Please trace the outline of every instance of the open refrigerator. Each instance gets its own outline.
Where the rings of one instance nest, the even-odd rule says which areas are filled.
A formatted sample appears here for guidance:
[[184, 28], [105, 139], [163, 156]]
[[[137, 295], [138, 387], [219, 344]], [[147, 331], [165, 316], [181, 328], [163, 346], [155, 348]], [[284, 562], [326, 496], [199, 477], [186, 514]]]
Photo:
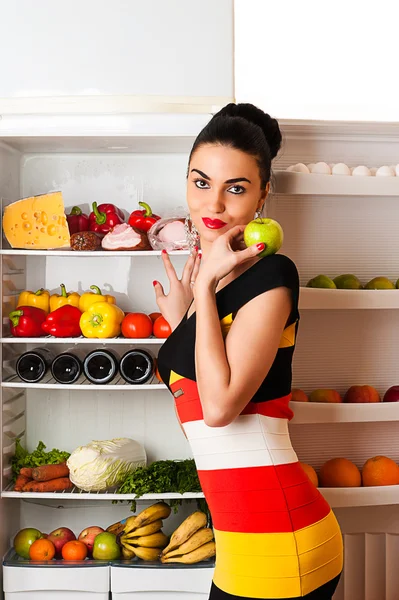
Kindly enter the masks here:
[[[149, 460], [191, 458], [190, 448], [177, 423], [171, 394], [157, 380], [135, 387], [118, 380], [103, 386], [95, 386], [86, 381], [61, 386], [49, 377], [37, 384], [21, 383], [12, 371], [13, 360], [28, 348], [47, 344], [59, 351], [76, 344], [88, 350], [105, 346], [120, 354], [132, 345], [157, 353], [162, 340], [151, 338], [142, 340], [38, 339], [9, 338], [7, 314], [13, 309], [20, 289], [57, 289], [61, 282], [78, 293], [95, 284], [115, 295], [122, 310], [157, 311], [152, 282], [156, 279], [167, 285], [159, 251], [94, 252], [9, 250], [3, 242], [1, 250], [2, 289], [1, 478], [1, 552], [4, 557], [3, 584], [7, 600], [109, 598], [159, 600], [208, 598], [214, 565], [172, 566], [117, 563], [77, 566], [18, 565], [8, 552], [14, 533], [28, 525], [47, 532], [61, 525], [78, 532], [89, 523], [105, 527], [129, 514], [129, 498], [117, 494], [72, 492], [44, 494], [13, 492], [10, 483], [10, 461], [18, 437], [30, 451], [43, 439], [47, 447], [70, 451], [97, 438], [131, 437], [144, 445]], [[284, 146], [274, 165], [273, 192], [268, 204], [268, 215], [281, 223], [286, 237], [281, 251], [295, 261], [301, 280], [299, 336], [294, 360], [293, 385], [308, 393], [317, 388], [334, 388], [342, 395], [354, 384], [372, 384], [382, 397], [386, 389], [399, 383], [396, 349], [399, 326], [399, 290], [335, 290], [306, 288], [306, 281], [322, 272], [330, 277], [354, 272], [363, 282], [381, 274], [395, 281], [399, 278], [399, 249], [397, 245], [399, 178], [374, 177], [337, 177], [284, 171], [290, 164], [320, 162], [375, 166], [398, 164], [399, 125], [389, 124], [282, 121]], [[24, 197], [61, 189], [66, 209], [78, 204], [88, 209], [92, 202], [112, 202], [129, 212], [142, 200], [149, 202], [155, 213], [163, 215], [185, 205], [185, 176], [190, 145], [211, 114], [143, 114], [92, 116], [5, 116], [0, 123], [0, 193], [3, 205]], [[341, 524], [345, 545], [345, 569], [334, 600], [398, 600], [399, 574], [396, 564], [399, 551], [398, 486], [321, 489], [330, 503]], [[399, 461], [399, 403], [357, 404], [322, 404], [291, 402], [296, 417], [289, 423], [293, 444], [300, 460], [318, 468], [329, 458], [344, 456], [361, 467], [367, 458], [382, 454]], [[169, 534], [183, 517], [194, 510], [197, 493], [187, 494], [178, 514], [169, 517], [164, 532]], [[173, 252], [173, 263], [181, 273], [188, 252]], [[159, 494], [139, 500], [138, 509], [160, 498]], [[163, 494], [165, 501], [179, 494]], [[127, 502], [112, 504], [115, 499]]]

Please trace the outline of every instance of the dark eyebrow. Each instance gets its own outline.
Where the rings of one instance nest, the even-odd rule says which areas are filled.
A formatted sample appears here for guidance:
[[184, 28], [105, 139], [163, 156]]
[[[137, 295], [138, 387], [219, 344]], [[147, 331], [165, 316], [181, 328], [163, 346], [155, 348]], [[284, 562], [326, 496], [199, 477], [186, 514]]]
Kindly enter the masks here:
[[[228, 184], [233, 184], [238, 182], [245, 181], [251, 184], [250, 180], [244, 177], [237, 177], [239, 178], [234, 178], [226, 180], [225, 183]], [[210, 177], [201, 171], [197, 169], [194, 168], [190, 171], [192, 172], [194, 171], [198, 173], [205, 179], [209, 181], [210, 181]]]
[[241, 181], [245, 181], [251, 184], [251, 181], [248, 179], [244, 177], [238, 177], [240, 178], [236, 178], [230, 179], [225, 181], [225, 183], [231, 184], [236, 183]]
[[197, 169], [194, 168], [190, 171], [192, 172], [194, 171], [201, 175], [203, 178], [208, 180], [209, 181], [210, 181], [210, 177], [206, 175], [206, 174], [201, 171]]

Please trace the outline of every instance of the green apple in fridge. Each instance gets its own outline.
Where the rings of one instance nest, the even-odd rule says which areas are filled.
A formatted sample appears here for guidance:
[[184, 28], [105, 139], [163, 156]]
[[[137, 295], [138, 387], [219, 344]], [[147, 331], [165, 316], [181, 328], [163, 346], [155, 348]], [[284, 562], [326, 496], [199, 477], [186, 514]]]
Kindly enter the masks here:
[[317, 276], [308, 281], [308, 282], [305, 287], [316, 288], [321, 288], [336, 289], [336, 285], [332, 279], [325, 275], [321, 274]]
[[339, 289], [362, 289], [362, 285], [360, 281], [355, 275], [351, 274], [344, 274], [336, 277], [333, 280], [338, 290]]
[[280, 224], [275, 220], [268, 218], [257, 218], [257, 219], [250, 221], [245, 228], [244, 233], [244, 242], [247, 247], [260, 243], [265, 243], [265, 249], [257, 255], [262, 258], [266, 256], [274, 254], [279, 250], [282, 245], [284, 237], [283, 230]]
[[95, 537], [94, 542], [92, 554], [93, 558], [97, 560], [116, 560], [120, 558], [121, 551], [117, 541], [116, 535], [111, 533], [105, 532], [99, 534]]
[[14, 548], [17, 554], [23, 558], [28, 559], [30, 558], [29, 553], [30, 546], [37, 540], [45, 537], [40, 531], [34, 528], [24, 528], [18, 532], [14, 539]]

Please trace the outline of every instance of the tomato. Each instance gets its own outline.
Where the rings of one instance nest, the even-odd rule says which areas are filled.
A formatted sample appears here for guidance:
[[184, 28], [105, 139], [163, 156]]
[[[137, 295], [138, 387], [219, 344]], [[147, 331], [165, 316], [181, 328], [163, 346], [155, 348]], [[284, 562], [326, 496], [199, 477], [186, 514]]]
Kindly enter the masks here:
[[156, 319], [160, 316], [162, 316], [162, 313], [160, 312], [153, 312], [149, 314], [150, 319], [151, 317], [152, 323], [154, 323]]
[[156, 338], [167, 338], [172, 332], [172, 331], [169, 324], [164, 318], [165, 317], [159, 316], [155, 321], [153, 327], [153, 332]]
[[50, 541], [46, 539], [38, 539], [30, 546], [29, 551], [29, 556], [31, 560], [40, 561], [45, 561], [52, 560], [55, 555], [55, 548], [54, 544]]
[[88, 551], [86, 544], [78, 540], [71, 540], [65, 544], [62, 548], [62, 556], [64, 560], [69, 561], [84, 560], [87, 556]]
[[147, 338], [151, 336], [153, 327], [151, 318], [147, 314], [135, 312], [132, 312], [125, 316], [122, 322], [121, 328], [122, 334], [125, 338]]

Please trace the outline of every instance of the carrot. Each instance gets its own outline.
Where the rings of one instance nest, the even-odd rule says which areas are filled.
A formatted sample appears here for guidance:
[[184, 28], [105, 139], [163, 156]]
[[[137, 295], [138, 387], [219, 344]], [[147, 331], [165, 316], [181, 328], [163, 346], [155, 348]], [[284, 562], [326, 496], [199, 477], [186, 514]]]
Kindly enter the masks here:
[[32, 479], [32, 468], [28, 467], [23, 467], [22, 469], [21, 467], [19, 474], [29, 478]]
[[32, 470], [32, 478], [36, 481], [42, 481], [42, 482], [69, 476], [69, 469], [65, 463], [55, 464], [45, 465], [37, 467]]
[[22, 491], [23, 487], [29, 482], [33, 480], [29, 477], [25, 477], [27, 476], [21, 474], [19, 475], [18, 475], [14, 485], [14, 491]]
[[52, 480], [40, 482], [34, 481], [29, 482], [23, 487], [22, 492], [59, 492], [71, 489], [73, 485], [68, 477], [61, 477]]

